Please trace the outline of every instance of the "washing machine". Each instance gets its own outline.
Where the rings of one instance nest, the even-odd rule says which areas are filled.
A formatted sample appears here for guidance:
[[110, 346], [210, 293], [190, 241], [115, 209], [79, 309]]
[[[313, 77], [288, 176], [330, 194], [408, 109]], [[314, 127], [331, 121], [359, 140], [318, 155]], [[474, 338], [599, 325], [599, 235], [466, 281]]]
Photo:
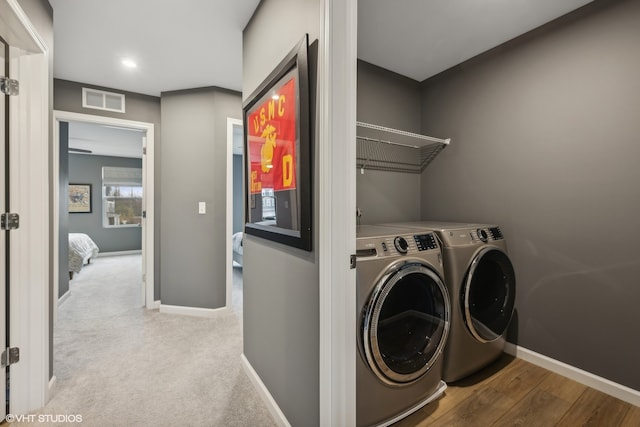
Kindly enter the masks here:
[[425, 232], [431, 231], [435, 233], [442, 247], [445, 283], [448, 289], [451, 300], [451, 328], [444, 354], [443, 380], [447, 382], [453, 382], [468, 376], [480, 370], [499, 358], [503, 351], [506, 340], [505, 336], [514, 310], [516, 287], [515, 272], [507, 252], [506, 242], [500, 227], [495, 225], [423, 221], [388, 224], [386, 225], [394, 228], [405, 227], [409, 230], [419, 229]]
[[406, 416], [439, 397], [447, 387], [442, 380], [443, 352], [450, 326], [450, 300], [443, 279], [442, 255], [435, 232], [414, 232], [390, 227], [361, 225], [357, 227], [356, 268], [358, 329], [357, 335], [356, 390], [356, 425], [361, 426], [387, 426]]

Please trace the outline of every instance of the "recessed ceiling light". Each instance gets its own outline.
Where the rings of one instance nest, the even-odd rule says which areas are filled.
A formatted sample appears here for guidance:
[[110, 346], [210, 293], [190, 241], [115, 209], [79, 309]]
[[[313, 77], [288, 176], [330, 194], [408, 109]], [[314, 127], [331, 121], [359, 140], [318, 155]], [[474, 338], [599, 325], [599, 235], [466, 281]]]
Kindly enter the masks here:
[[128, 68], [136, 68], [137, 66], [136, 62], [131, 59], [126, 58], [121, 61], [122, 65]]

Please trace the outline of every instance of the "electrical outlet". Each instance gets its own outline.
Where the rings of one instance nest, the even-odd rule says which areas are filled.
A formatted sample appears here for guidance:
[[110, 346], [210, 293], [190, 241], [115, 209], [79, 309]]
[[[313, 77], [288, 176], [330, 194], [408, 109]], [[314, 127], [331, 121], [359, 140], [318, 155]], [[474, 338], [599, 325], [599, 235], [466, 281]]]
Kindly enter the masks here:
[[205, 214], [206, 214], [206, 202], [199, 202], [198, 205], [198, 213], [202, 215]]

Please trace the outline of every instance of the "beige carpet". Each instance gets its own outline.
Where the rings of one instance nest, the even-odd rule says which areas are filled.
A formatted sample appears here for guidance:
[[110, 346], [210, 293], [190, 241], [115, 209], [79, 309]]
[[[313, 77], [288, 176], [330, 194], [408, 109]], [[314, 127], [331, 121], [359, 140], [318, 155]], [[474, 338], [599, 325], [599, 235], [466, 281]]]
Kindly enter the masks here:
[[71, 283], [71, 295], [59, 308], [54, 337], [54, 372], [58, 380], [53, 399], [37, 414], [81, 415], [84, 426], [275, 426], [269, 413], [241, 367], [242, 336], [239, 317], [233, 313], [223, 314], [210, 319], [165, 314], [141, 308], [140, 273], [140, 255], [98, 258], [83, 269]]

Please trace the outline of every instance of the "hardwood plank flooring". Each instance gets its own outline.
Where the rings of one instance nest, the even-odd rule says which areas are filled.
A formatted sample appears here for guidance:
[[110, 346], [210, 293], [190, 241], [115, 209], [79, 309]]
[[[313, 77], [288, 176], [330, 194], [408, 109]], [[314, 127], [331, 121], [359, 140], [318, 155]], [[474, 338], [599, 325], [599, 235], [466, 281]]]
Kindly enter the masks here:
[[572, 427], [577, 426], [636, 427], [640, 426], [640, 407], [637, 407], [520, 359], [504, 354], [498, 361], [473, 376], [449, 385], [443, 396], [437, 401], [430, 404], [408, 417], [393, 425], [397, 427], [448, 427], [455, 426], [474, 427], [506, 427], [510, 426], [541, 427], [555, 426]]
[[640, 407], [632, 406], [621, 424], [621, 427], [635, 427], [640, 426]]

